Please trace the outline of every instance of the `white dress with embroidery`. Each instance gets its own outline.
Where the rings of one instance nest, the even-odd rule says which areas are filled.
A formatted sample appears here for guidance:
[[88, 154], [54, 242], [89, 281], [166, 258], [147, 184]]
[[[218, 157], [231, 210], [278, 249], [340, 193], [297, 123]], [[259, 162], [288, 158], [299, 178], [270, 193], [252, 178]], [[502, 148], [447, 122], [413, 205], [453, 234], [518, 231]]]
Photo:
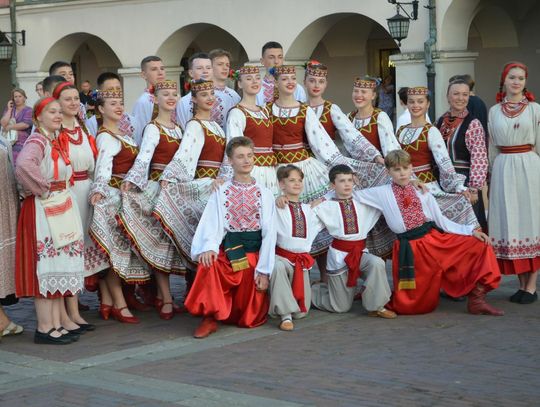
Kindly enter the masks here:
[[[44, 296], [58, 292], [63, 295], [67, 293], [75, 294], [81, 292], [84, 287], [85, 260], [84, 255], [84, 239], [80, 239], [57, 250], [54, 246], [45, 211], [41, 203], [41, 196], [36, 195], [39, 190], [44, 196], [53, 196], [62, 192], [47, 192], [51, 182], [63, 182], [71, 176], [72, 170], [70, 166], [66, 166], [62, 158], [58, 158], [58, 179], [54, 180], [54, 162], [51, 156], [52, 145], [45, 137], [38, 133], [34, 133], [27, 140], [25, 146], [29, 148], [26, 152], [24, 147], [19, 157], [16, 169], [17, 179], [24, 192], [28, 194], [34, 194], [35, 208], [35, 219], [37, 251], [37, 274], [40, 294]], [[77, 198], [73, 191], [69, 188], [70, 195], [75, 213], [79, 211]], [[31, 149], [35, 151], [28, 161], [25, 153]], [[39, 178], [36, 172], [37, 167], [39, 171]]]
[[[175, 247], [163, 229], [159, 220], [154, 217], [153, 213], [161, 188], [158, 180], [150, 180], [150, 169], [155, 150], [162, 141], [159, 128], [154, 124], [148, 124], [145, 128], [139, 153], [134, 164], [124, 179], [134, 184], [137, 189], [122, 194], [122, 210], [119, 215], [122, 225], [128, 234], [136, 250], [151, 267], [160, 271], [170, 273], [185, 273], [185, 267]], [[176, 126], [171, 129], [163, 127], [165, 133], [169, 139], [182, 140], [182, 135], [180, 127]]]
[[208, 121], [190, 120], [187, 125], [181, 145], [171, 161], [164, 170], [160, 179], [169, 182], [168, 186], [162, 189], [154, 207], [154, 214], [161, 222], [165, 230], [185, 259], [189, 261], [193, 237], [209, 198], [212, 193], [215, 177], [204, 176], [197, 177], [197, 167], [201, 165], [214, 169], [217, 174], [223, 160], [223, 156], [217, 161], [211, 163], [207, 160], [201, 161], [200, 156], [206, 141], [206, 132], [211, 133], [215, 140], [222, 142], [223, 150], [225, 146], [225, 133], [215, 121]]
[[[138, 150], [136, 143], [129, 135], [113, 135], [103, 130], [97, 137], [98, 157], [96, 163], [95, 178], [89, 196], [98, 193], [104, 197], [94, 206], [94, 213], [89, 232], [93, 238], [105, 252], [109, 258], [113, 269], [126, 283], [141, 283], [150, 279], [149, 269], [145, 262], [140, 259], [131, 246], [131, 242], [117, 222], [117, 217], [122, 207], [122, 196], [119, 186], [119, 180], [127, 174], [113, 174], [113, 159], [124, 149], [131, 149], [135, 155]], [[114, 187], [110, 183], [114, 176], [118, 181]]]
[[[502, 111], [500, 103], [490, 108], [488, 124], [490, 137], [489, 150], [489, 158], [491, 170], [490, 198], [489, 203], [489, 231], [497, 258], [504, 260], [511, 260], [532, 259], [540, 257], [540, 105], [530, 101], [523, 111], [514, 118], [507, 117]], [[527, 144], [532, 146], [532, 151], [520, 153], [504, 154], [500, 152], [500, 146], [518, 146]]]
[[103, 252], [91, 238], [88, 232], [93, 213], [93, 209], [89, 202], [89, 197], [95, 166], [95, 158], [88, 137], [82, 128], [83, 142], [78, 145], [69, 142], [69, 157], [71, 161], [71, 168], [76, 173], [88, 173], [88, 178], [84, 180], [79, 180], [75, 177], [74, 186], [70, 187], [76, 198], [83, 228], [85, 248], [84, 256], [85, 258], [85, 276], [89, 276], [97, 273], [110, 267], [110, 263], [107, 257]]

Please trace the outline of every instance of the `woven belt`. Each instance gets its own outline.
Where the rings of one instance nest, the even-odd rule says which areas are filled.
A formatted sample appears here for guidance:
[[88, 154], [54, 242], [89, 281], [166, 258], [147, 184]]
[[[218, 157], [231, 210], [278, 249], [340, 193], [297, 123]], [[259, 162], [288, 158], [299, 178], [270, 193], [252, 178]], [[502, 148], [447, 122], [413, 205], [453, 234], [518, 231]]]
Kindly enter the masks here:
[[62, 191], [66, 189], [66, 182], [64, 181], [55, 181], [50, 183], [49, 192], [53, 192]]
[[86, 171], [74, 171], [73, 173], [73, 177], [74, 181], [83, 181], [89, 179], [88, 172]]
[[509, 154], [524, 153], [528, 152], [533, 151], [533, 145], [527, 144], [526, 145], [508, 146], [499, 146], [500, 152], [503, 154]]

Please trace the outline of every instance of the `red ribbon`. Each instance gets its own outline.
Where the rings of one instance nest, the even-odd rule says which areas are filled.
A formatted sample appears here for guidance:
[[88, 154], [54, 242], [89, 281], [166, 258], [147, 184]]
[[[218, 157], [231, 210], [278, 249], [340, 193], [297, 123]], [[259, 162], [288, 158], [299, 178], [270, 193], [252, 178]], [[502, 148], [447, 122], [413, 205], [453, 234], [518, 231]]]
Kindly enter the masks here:
[[59, 99], [61, 93], [66, 87], [70, 86], [74, 89], [76, 89], [74, 85], [72, 83], [65, 81], [67, 82], [62, 82], [58, 84], [55, 88], [53, 92], [53, 96], [55, 99]]
[[38, 103], [34, 108], [34, 110], [33, 117], [36, 122], [37, 118], [42, 112], [45, 107], [52, 102], [56, 101], [56, 99], [52, 97], [46, 97], [42, 99], [38, 102]]

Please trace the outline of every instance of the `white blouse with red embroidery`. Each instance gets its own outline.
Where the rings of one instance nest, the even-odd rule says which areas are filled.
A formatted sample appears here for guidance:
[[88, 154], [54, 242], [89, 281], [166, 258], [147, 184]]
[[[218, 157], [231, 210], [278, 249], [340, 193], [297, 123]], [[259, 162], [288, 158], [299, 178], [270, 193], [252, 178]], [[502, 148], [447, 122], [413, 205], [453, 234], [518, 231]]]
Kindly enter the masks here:
[[250, 183], [242, 183], [232, 180], [226, 182], [216, 191], [211, 196], [205, 208], [193, 238], [191, 249], [191, 256], [194, 261], [198, 261], [198, 257], [204, 252], [211, 251], [217, 253], [226, 233], [231, 232], [253, 231], [262, 230], [262, 242], [259, 254], [259, 258], [255, 272], [271, 275], [274, 266], [276, 238], [275, 206], [272, 192], [258, 184], [254, 180]]

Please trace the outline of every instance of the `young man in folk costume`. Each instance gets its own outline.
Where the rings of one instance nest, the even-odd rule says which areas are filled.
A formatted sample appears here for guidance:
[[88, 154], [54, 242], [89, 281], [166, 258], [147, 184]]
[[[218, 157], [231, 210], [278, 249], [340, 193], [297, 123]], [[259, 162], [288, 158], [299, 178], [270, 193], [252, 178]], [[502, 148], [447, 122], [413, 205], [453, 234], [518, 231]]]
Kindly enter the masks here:
[[312, 287], [312, 302], [314, 306], [322, 310], [340, 313], [349, 311], [353, 303], [357, 281], [361, 276], [364, 281], [363, 285], [362, 300], [364, 308], [368, 311], [370, 316], [392, 319], [396, 317], [395, 313], [385, 308], [392, 294], [387, 280], [384, 260], [365, 251], [366, 246], [365, 241], [368, 233], [377, 221], [380, 215], [378, 211], [356, 202], [352, 197], [354, 184], [354, 171], [346, 165], [337, 165], [329, 171], [329, 178], [335, 193], [335, 199], [326, 200], [314, 208], [316, 214], [333, 238], [327, 257], [327, 264], [328, 282], [316, 284]]
[[288, 201], [283, 207], [279, 203], [276, 212], [276, 225], [277, 233], [275, 265], [270, 278], [270, 305], [269, 314], [273, 317], [279, 316], [281, 320], [279, 328], [285, 331], [290, 331], [294, 329], [293, 319], [299, 319], [306, 316], [311, 306], [310, 270], [314, 264], [314, 258], [309, 254], [313, 242], [317, 235], [324, 227], [318, 219], [310, 205], [299, 202], [299, 197], [302, 192], [304, 175], [300, 169], [291, 164], [278, 168], [277, 173], [280, 188]]
[[[263, 45], [262, 50], [262, 54], [260, 62], [265, 68], [266, 72], [263, 80], [261, 89], [257, 95], [257, 104], [260, 106], [264, 106], [268, 103], [274, 102], [278, 97], [278, 90], [276, 86], [274, 75], [270, 71], [271, 68], [279, 67], [283, 65], [284, 61], [283, 49], [282, 45], [274, 41], [270, 41]], [[294, 99], [300, 102], [305, 103], [307, 100], [306, 94], [303, 88], [298, 83], [294, 89]]]
[[486, 303], [485, 298], [487, 292], [498, 287], [501, 276], [492, 247], [488, 245], [489, 237], [480, 231], [473, 225], [459, 225], [443, 215], [433, 195], [416, 191], [410, 180], [413, 169], [410, 155], [402, 150], [396, 150], [388, 154], [385, 159], [388, 170], [393, 180], [392, 184], [354, 192], [355, 199], [381, 212], [390, 228], [397, 234], [393, 254], [393, 271], [394, 291], [390, 308], [399, 314], [419, 314], [432, 312], [437, 306], [441, 287], [449, 296], [456, 297], [468, 295], [468, 313], [500, 316], [504, 313]]
[[[67, 62], [63, 61], [55, 61], [49, 68], [49, 76], [60, 76], [64, 78], [68, 82], [73, 85], [75, 85], [75, 76], [71, 64]], [[81, 102], [79, 102], [79, 108], [78, 117], [80, 121], [84, 121], [86, 118], [86, 110], [85, 105]]]
[[[235, 73], [239, 87], [242, 91], [242, 100], [233, 108], [229, 112], [227, 120], [227, 141], [235, 137], [244, 136], [250, 138], [254, 144], [255, 162], [252, 174], [258, 183], [270, 189], [277, 197], [280, 193], [276, 173], [277, 160], [274, 154], [272, 146], [273, 142], [273, 125], [267, 108], [258, 106], [256, 102], [256, 97], [261, 88], [261, 80], [259, 67], [253, 66], [242, 66]], [[222, 174], [225, 177], [232, 177], [232, 170], [225, 156]]]
[[143, 58], [140, 65], [141, 69], [141, 77], [146, 81], [146, 88], [136, 102], [132, 110], [132, 114], [134, 129], [134, 139], [140, 147], [142, 142], [142, 138], [145, 127], [153, 118], [154, 112], [156, 105], [155, 101], [154, 88], [157, 83], [165, 80], [166, 76], [165, 67], [161, 59], [157, 56], [148, 56]]
[[254, 327], [264, 324], [267, 318], [269, 304], [266, 291], [274, 265], [276, 239], [274, 198], [269, 190], [257, 184], [250, 174], [253, 167], [254, 154], [252, 141], [244, 137], [237, 137], [228, 143], [226, 152], [234, 171], [233, 179], [224, 183], [212, 195], [206, 207], [194, 237], [191, 252], [192, 259], [199, 262], [198, 270], [192, 287], [185, 301], [185, 306], [191, 314], [204, 317], [194, 334], [195, 338], [204, 338], [218, 329], [217, 320], [243, 327]]
[[318, 117], [321, 124], [330, 137], [334, 140], [342, 152], [346, 151], [346, 154], [360, 161], [384, 163], [382, 155], [366, 137], [354, 127], [352, 123], [342, 111], [339, 106], [323, 98], [323, 96], [328, 84], [327, 78], [328, 74], [328, 68], [319, 62], [315, 61], [310, 61], [306, 67], [304, 83], [308, 96], [309, 105]]

